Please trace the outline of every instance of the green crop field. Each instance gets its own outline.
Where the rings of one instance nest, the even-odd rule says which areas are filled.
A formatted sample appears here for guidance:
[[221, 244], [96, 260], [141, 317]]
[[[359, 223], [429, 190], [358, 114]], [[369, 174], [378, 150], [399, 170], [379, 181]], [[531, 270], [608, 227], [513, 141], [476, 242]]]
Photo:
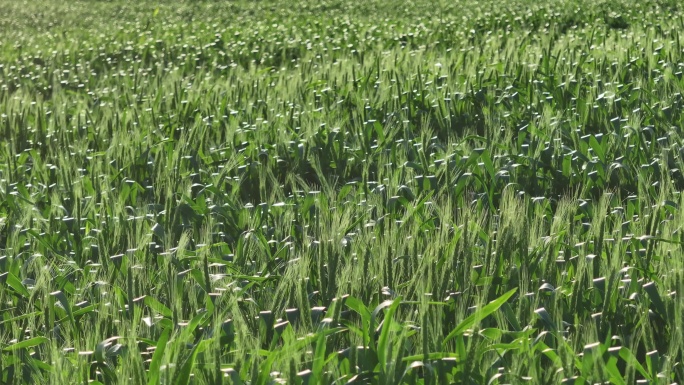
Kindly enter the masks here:
[[0, 384], [599, 384], [684, 383], [684, 54], [684, 5], [676, 0], [292, 0], [168, 2], [0, 0]]

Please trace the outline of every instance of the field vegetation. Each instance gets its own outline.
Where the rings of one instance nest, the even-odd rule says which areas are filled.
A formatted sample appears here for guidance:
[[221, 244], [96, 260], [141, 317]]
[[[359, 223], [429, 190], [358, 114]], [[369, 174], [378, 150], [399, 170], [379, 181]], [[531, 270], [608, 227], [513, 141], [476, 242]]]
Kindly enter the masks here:
[[157, 2], [0, 0], [0, 384], [508, 384], [681, 383], [684, 379], [684, 145], [684, 35], [684, 10], [679, 1], [495, 0], [332, 0]]

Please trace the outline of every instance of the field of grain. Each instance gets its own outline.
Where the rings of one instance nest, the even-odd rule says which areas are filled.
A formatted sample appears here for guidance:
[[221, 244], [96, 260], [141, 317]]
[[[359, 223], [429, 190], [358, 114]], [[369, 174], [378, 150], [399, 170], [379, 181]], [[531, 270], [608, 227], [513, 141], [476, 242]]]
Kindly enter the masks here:
[[684, 379], [684, 109], [684, 50], [678, 34], [684, 30], [684, 6], [674, 0], [440, 0], [291, 0], [168, 2], [0, 0], [0, 383], [7, 384], [589, 384], [682, 383]]

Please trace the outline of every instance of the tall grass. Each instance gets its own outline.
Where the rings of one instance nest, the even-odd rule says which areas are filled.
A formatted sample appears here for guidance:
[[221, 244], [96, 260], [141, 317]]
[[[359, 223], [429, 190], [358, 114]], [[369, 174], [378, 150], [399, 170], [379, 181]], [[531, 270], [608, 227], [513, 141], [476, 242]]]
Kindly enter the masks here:
[[0, 2], [0, 123], [0, 383], [201, 384], [436, 383], [672, 383], [682, 381], [682, 275], [684, 271], [682, 120], [684, 53], [679, 34], [684, 24], [679, 2], [505, 1], [414, 2], [384, 1], [199, 2], [161, 5], [150, 2]]

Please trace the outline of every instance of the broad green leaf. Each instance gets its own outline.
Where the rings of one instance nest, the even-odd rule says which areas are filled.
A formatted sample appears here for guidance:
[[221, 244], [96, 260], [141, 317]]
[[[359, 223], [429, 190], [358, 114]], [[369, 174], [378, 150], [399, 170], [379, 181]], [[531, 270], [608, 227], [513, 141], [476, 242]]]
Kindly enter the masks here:
[[11, 272], [7, 272], [0, 275], [0, 281], [4, 281], [10, 288], [12, 288], [15, 293], [27, 298], [31, 295], [29, 292], [19, 279], [13, 274]]
[[312, 369], [311, 383], [320, 383], [322, 379], [324, 363], [325, 363], [326, 341], [326, 337], [324, 333], [319, 333], [317, 338], [313, 361]]
[[401, 303], [401, 297], [397, 297], [391, 304], [384, 318], [380, 336], [378, 340], [377, 351], [379, 361], [381, 365], [381, 370], [385, 371], [387, 368], [387, 356], [389, 352], [389, 335], [393, 319], [394, 314]]
[[150, 296], [145, 296], [144, 300], [144, 304], [154, 310], [161, 314], [163, 316], [168, 318], [172, 318], [172, 311], [167, 307], [165, 305], [158, 301], [154, 298]]
[[21, 341], [13, 344], [3, 349], [5, 351], [15, 351], [21, 349], [33, 347], [37, 346], [49, 341], [49, 339], [41, 336], [42, 337], [36, 337], [26, 340]]
[[18, 316], [4, 320], [0, 321], [0, 325], [7, 323], [10, 323], [30, 318], [37, 317], [43, 314], [44, 313], [40, 311], [36, 311], [36, 312], [29, 313]]
[[589, 144], [596, 154], [601, 162], [605, 163], [606, 159], [605, 155], [605, 151], [602, 145], [599, 143], [594, 135], [592, 135], [589, 139]]
[[442, 342], [443, 347], [449, 341], [455, 337], [463, 334], [468, 329], [497, 310], [513, 296], [518, 288], [514, 288], [488, 304], [481, 308], [476, 310], [476, 311], [465, 319], [451, 332], [446, 336]]
[[653, 380], [650, 375], [648, 371], [641, 365], [634, 354], [633, 354], [631, 350], [626, 347], [622, 347], [619, 352], [619, 356], [625, 361], [627, 365], [632, 367], [638, 371], [642, 376], [650, 381]]
[[77, 327], [71, 306], [68, 302], [68, 301], [65, 295], [62, 291], [56, 291], [51, 293], [49, 293], [57, 299], [66, 313], [68, 318], [74, 327]]
[[646, 292], [651, 302], [654, 306], [657, 314], [664, 319], [667, 319], [667, 314], [665, 306], [661, 297], [658, 291], [656, 284], [654, 282], [650, 282], [643, 285], [643, 288]]
[[372, 316], [371, 313], [361, 301], [354, 297], [348, 297], [345, 302], [345, 305], [356, 312], [361, 316], [363, 336], [364, 345], [369, 346], [371, 338], [370, 334], [371, 332], [370, 328], [370, 324]]
[[203, 352], [211, 341], [209, 340], [203, 340], [195, 345], [192, 350], [192, 351], [183, 364], [174, 374], [175, 381], [174, 382], [175, 385], [187, 385], [190, 383], [191, 375], [195, 365], [196, 358], [198, 353]]
[[172, 329], [168, 328], [163, 330], [159, 339], [156, 343], [156, 347], [147, 373], [148, 385], [155, 385], [159, 383], [160, 368], [165, 351], [167, 343], [171, 334], [171, 330]]

